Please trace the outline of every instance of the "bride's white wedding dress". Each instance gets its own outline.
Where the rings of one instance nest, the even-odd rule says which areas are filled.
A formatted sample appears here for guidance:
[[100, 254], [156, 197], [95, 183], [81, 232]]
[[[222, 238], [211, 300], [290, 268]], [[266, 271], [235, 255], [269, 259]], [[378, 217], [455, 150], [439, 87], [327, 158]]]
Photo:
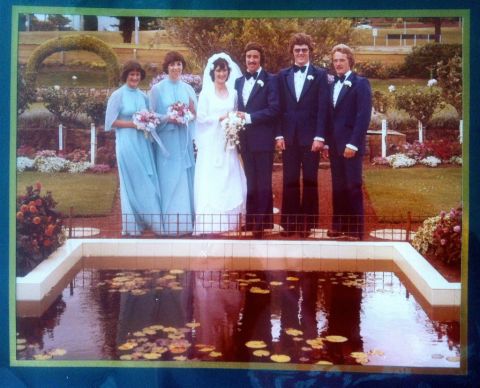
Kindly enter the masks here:
[[218, 97], [213, 88], [205, 88], [200, 95], [197, 111], [197, 118], [195, 142], [198, 149], [195, 169], [194, 188], [194, 199], [196, 216], [194, 234], [220, 233], [239, 229], [242, 217], [245, 213], [246, 203], [246, 179], [237, 149], [225, 147], [225, 141], [223, 130], [220, 125], [219, 118], [227, 113], [235, 110], [236, 93], [230, 89], [227, 98]]

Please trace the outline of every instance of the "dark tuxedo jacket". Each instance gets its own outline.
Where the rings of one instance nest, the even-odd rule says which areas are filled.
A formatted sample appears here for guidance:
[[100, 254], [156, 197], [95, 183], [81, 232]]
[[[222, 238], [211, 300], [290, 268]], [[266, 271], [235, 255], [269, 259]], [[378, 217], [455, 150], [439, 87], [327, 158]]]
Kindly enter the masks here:
[[260, 151], [274, 151], [275, 131], [279, 110], [278, 87], [276, 76], [268, 73], [262, 69], [257, 78], [246, 105], [243, 99], [243, 89], [245, 82], [245, 76], [238, 78], [235, 82], [235, 89], [237, 90], [238, 104], [238, 111], [242, 111], [250, 114], [252, 123], [245, 126], [245, 130], [240, 132], [240, 144], [243, 151], [251, 152]]
[[[333, 97], [334, 83], [330, 84], [329, 122], [326, 140], [330, 148], [330, 153], [338, 155], [343, 155], [346, 144], [350, 144], [356, 146], [360, 155], [365, 154], [365, 149], [366, 133], [368, 129], [371, 117], [372, 105], [372, 97], [371, 88], [368, 80], [352, 72], [344, 83], [337, 99], [335, 107], [333, 105]], [[351, 86], [344, 84], [350, 80]]]
[[280, 116], [278, 130], [276, 136], [283, 136], [287, 147], [296, 140], [296, 145], [307, 146], [311, 146], [315, 136], [326, 138], [326, 130], [329, 92], [326, 71], [310, 64], [307, 73], [304, 85], [298, 103], [296, 98], [294, 82], [294, 73], [293, 66], [280, 71], [278, 77], [280, 96]]

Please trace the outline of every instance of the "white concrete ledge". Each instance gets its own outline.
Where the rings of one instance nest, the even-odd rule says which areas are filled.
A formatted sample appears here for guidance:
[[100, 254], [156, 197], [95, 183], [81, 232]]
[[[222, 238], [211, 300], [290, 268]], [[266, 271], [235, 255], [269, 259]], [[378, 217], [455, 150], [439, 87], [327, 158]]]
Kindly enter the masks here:
[[335, 271], [339, 270], [358, 271], [373, 271], [375, 263], [389, 264], [395, 263], [431, 306], [459, 306], [461, 297], [461, 283], [448, 283], [408, 242], [373, 242], [250, 240], [184, 240], [102, 239], [71, 239], [25, 277], [17, 278], [16, 297], [17, 301], [41, 301], [66, 273], [83, 258], [115, 258], [115, 265], [121, 265], [134, 260], [134, 268], [165, 268], [233, 270], [312, 270]]

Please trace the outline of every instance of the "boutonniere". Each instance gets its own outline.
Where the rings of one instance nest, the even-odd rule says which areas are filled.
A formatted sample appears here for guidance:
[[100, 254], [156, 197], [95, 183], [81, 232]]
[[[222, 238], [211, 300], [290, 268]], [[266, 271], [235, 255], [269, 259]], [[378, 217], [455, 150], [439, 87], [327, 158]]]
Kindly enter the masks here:
[[314, 76], [310, 75], [309, 74], [306, 78], [308, 79], [306, 80], [312, 81], [314, 78]]
[[263, 81], [259, 79], [259, 80], [256, 81], [259, 86], [262, 87], [264, 86], [264, 82]]
[[333, 84], [335, 79], [333, 75], [329, 74], [327, 76], [327, 80], [328, 84]]
[[352, 85], [351, 81], [347, 80], [343, 82], [344, 85], [348, 87], [351, 87]]

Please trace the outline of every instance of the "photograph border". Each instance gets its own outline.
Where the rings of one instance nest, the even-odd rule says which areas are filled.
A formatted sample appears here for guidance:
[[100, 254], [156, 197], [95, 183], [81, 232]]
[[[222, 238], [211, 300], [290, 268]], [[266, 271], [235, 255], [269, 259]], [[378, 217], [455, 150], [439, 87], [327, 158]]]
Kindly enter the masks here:
[[[464, 205], [464, 211], [462, 241], [462, 286], [461, 316], [461, 337], [462, 359], [460, 368], [448, 368], [452, 374], [464, 374], [468, 371], [467, 360], [473, 355], [466, 350], [470, 347], [467, 337], [467, 301], [469, 297], [468, 290], [471, 286], [468, 281], [469, 273], [469, 224], [471, 211], [470, 194], [470, 156], [469, 149], [472, 149], [470, 138], [473, 131], [470, 122], [470, 66], [472, 58], [470, 54], [470, 39], [473, 35], [471, 23], [472, 17], [469, 7], [455, 8], [450, 4], [448, 9], [389, 9], [375, 10], [371, 9], [327, 10], [312, 9], [306, 10], [232, 10], [162, 9], [152, 6], [148, 9], [123, 8], [104, 8], [69, 6], [42, 6], [42, 13], [89, 14], [100, 16], [151, 16], [153, 10], [155, 16], [162, 17], [275, 17], [356, 17], [361, 16], [370, 17], [390, 15], [399, 17], [426, 16], [456, 16], [463, 17], [463, 32], [462, 36], [464, 65], [463, 70], [464, 135], [462, 175], [463, 179], [462, 194]], [[135, 363], [120, 361], [20, 361], [15, 358], [15, 281], [15, 222], [16, 170], [14, 161], [16, 152], [16, 92], [18, 32], [18, 14], [38, 9], [38, 5], [12, 5], [11, 12], [10, 89], [9, 97], [10, 101], [9, 107], [10, 126], [8, 150], [9, 160], [8, 178], [9, 196], [8, 222], [9, 238], [8, 245], [10, 254], [8, 260], [9, 266], [8, 277], [9, 343], [10, 347], [9, 360], [12, 367], [24, 366], [45, 367], [113, 367], [158, 368], [163, 362]], [[358, 367], [336, 366], [332, 369], [316, 368], [310, 365], [302, 366], [295, 364], [290, 366], [286, 365], [258, 364], [246, 363], [245, 368], [240, 363], [218, 362], [207, 363], [203, 362], [194, 363], [189, 361], [188, 365], [173, 365], [169, 363], [164, 368], [235, 369], [275, 370], [288, 371], [311, 371], [358, 372], [361, 377], [365, 372], [394, 374], [403, 373], [444, 375], [444, 367], [439, 371], [426, 368], [381, 367], [361, 366], [362, 372]]]

